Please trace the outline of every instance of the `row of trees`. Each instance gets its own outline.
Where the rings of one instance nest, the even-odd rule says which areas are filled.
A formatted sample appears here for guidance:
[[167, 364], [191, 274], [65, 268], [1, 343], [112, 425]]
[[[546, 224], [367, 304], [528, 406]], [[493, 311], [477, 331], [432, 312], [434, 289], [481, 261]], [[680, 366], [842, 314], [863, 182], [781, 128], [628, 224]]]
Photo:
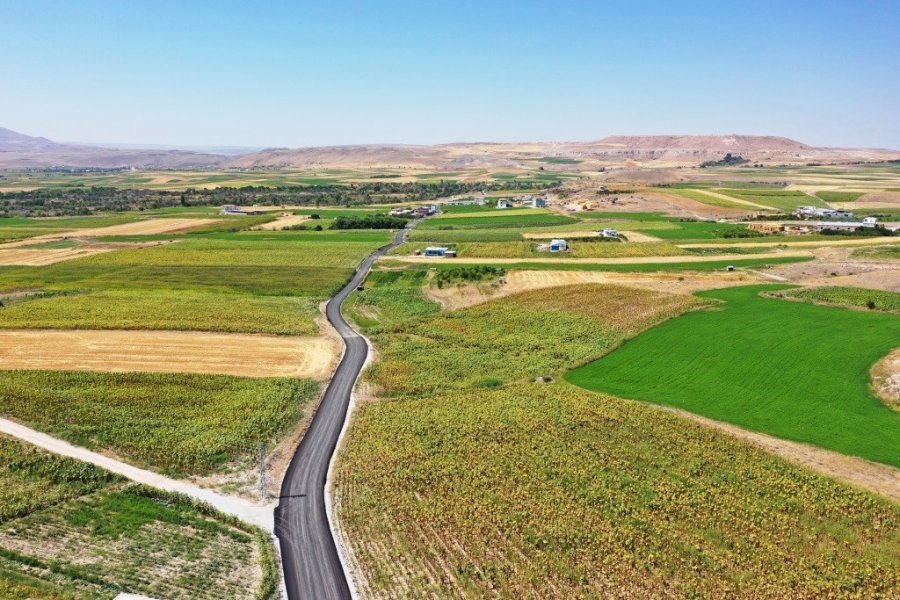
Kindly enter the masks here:
[[189, 189], [178, 191], [93, 186], [89, 187], [73, 186], [0, 193], [0, 216], [45, 216], [86, 215], [99, 211], [120, 211], [154, 209], [181, 206], [234, 204], [239, 205], [267, 205], [352, 206], [396, 202], [422, 202], [442, 197], [474, 193], [481, 191], [493, 191], [544, 188], [550, 185], [513, 181], [491, 182], [465, 182], [442, 180], [434, 183], [381, 182], [278, 187], [250, 186], [239, 188]]

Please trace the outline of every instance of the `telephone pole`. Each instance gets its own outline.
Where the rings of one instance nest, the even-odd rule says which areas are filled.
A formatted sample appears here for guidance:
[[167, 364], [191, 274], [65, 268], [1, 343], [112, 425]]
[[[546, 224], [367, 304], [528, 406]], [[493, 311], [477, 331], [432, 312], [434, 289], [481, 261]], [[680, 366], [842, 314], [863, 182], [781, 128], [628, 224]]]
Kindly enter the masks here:
[[258, 446], [259, 458], [259, 474], [258, 489], [260, 497], [263, 501], [267, 500], [266, 479], [266, 466], [265, 462], [266, 450], [266, 446], [265, 442], [260, 442]]

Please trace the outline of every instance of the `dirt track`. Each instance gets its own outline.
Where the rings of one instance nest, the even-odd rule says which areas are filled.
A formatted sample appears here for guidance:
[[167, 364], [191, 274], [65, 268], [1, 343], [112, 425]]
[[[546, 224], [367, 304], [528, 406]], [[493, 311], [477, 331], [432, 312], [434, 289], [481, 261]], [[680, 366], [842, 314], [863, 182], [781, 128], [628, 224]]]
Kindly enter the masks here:
[[752, 259], [770, 259], [778, 257], [809, 257], [814, 255], [808, 251], [797, 250], [776, 253], [721, 255], [698, 256], [692, 255], [627, 257], [617, 258], [493, 258], [459, 257], [450, 259], [446, 258], [409, 255], [394, 255], [385, 257], [385, 260], [395, 260], [408, 263], [489, 264], [561, 264], [605, 264], [609, 265], [620, 264], [651, 264], [696, 263], [726, 261], [736, 261]]
[[672, 273], [643, 274], [587, 271], [511, 270], [506, 275], [506, 285], [473, 284], [440, 288], [425, 286], [424, 293], [450, 311], [494, 299], [532, 290], [570, 285], [600, 283], [621, 285], [660, 292], [690, 294], [701, 290], [751, 284], [762, 280], [757, 276], [741, 272], [693, 273], [683, 275]]
[[220, 374], [253, 377], [279, 376], [323, 379], [329, 376], [339, 353], [334, 341], [328, 338], [260, 335], [254, 334], [225, 334], [200, 332], [95, 330], [0, 330], [0, 369], [68, 370], [114, 372], [130, 371]]
[[774, 246], [785, 246], [795, 248], [835, 247], [846, 246], [860, 246], [894, 244], [900, 244], [900, 237], [861, 237], [863, 238], [849, 240], [843, 239], [839, 240], [799, 241], [792, 241], [788, 238], [779, 238], [775, 240], [763, 242], [710, 243], [696, 244], [676, 244], [682, 248], [770, 248]]

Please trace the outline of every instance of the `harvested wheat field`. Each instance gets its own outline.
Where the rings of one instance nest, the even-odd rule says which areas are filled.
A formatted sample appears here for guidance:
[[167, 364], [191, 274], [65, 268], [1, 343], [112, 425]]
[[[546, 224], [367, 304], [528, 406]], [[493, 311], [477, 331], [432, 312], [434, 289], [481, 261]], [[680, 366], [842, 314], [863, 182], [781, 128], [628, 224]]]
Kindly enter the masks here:
[[281, 217], [274, 221], [260, 225], [254, 228], [256, 230], [274, 231], [283, 229], [283, 228], [301, 224], [309, 219], [309, 215], [296, 215], [288, 213], [281, 216]]
[[[222, 219], [196, 218], [156, 218], [117, 225], [95, 228], [81, 229], [64, 234], [69, 237], [83, 238], [88, 237], [122, 236], [131, 235], [153, 235], [182, 232], [213, 223], [218, 222]], [[54, 237], [61, 237], [63, 234], [59, 234]]]
[[255, 334], [223, 334], [199, 332], [104, 330], [65, 331], [61, 330], [10, 330], [0, 332], [0, 370], [63, 370], [117, 372], [157, 372], [219, 374], [252, 377], [270, 377], [277, 376], [322, 379], [329, 375], [340, 352], [333, 340], [318, 337], [274, 336]]
[[126, 244], [124, 243], [88, 244], [66, 248], [46, 248], [17, 245], [13, 247], [4, 246], [0, 247], [0, 266], [43, 266], [78, 258], [119, 250], [148, 247], [160, 245], [166, 242]]
[[444, 309], [453, 310], [470, 306], [494, 299], [532, 290], [582, 284], [612, 284], [665, 293], [692, 294], [697, 291], [754, 283], [763, 280], [756, 275], [743, 272], [691, 273], [668, 273], [646, 274], [590, 271], [512, 270], [506, 274], [506, 284], [498, 285], [473, 284], [440, 288], [425, 287], [426, 295], [441, 304]]

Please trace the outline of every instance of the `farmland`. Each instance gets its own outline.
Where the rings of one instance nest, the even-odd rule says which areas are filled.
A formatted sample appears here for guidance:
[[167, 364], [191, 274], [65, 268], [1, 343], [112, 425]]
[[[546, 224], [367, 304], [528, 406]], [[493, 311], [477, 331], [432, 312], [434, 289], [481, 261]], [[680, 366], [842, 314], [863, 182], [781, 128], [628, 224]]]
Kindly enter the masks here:
[[[893, 348], [900, 337], [900, 320], [896, 316], [797, 303], [758, 297], [760, 292], [778, 289], [771, 287], [749, 287], [699, 293], [704, 298], [725, 301], [714, 310], [695, 312], [656, 327], [599, 360], [567, 374], [567, 380], [588, 389], [681, 408], [719, 420], [895, 466], [900, 465], [896, 442], [900, 435], [900, 415], [882, 404], [869, 390], [869, 368]], [[832, 334], [837, 331], [854, 331], [850, 338]]]
[[467, 597], [494, 595], [525, 597], [681, 596], [814, 597], [834, 592], [861, 597], [884, 595], [900, 584], [895, 535], [900, 513], [896, 505], [825, 479], [701, 426], [642, 404], [582, 391], [558, 379], [565, 369], [612, 350], [626, 338], [657, 322], [714, 300], [599, 285], [585, 285], [517, 295], [437, 316], [419, 316], [369, 327], [381, 358], [366, 377], [382, 398], [359, 407], [340, 459], [336, 488], [346, 536], [365, 575], [364, 592], [384, 596], [419, 596], [450, 593]]
[[251, 527], [244, 526], [180, 497], [139, 486], [126, 485], [121, 478], [90, 465], [48, 454], [22, 443], [0, 436], [0, 598], [108, 598], [124, 590], [175, 599], [202, 598], [269, 598], [274, 588], [272, 556], [267, 537]]
[[61, 371], [0, 371], [0, 413], [9, 415], [35, 428], [87, 448], [110, 451], [139, 465], [146, 465], [162, 472], [183, 475], [208, 473], [230, 462], [252, 460], [258, 442], [274, 440], [299, 421], [306, 406], [315, 396], [318, 386], [312, 381], [285, 378], [257, 379], [209, 375], [130, 373], [113, 374]]
[[793, 299], [818, 304], [859, 308], [871, 310], [900, 313], [900, 293], [881, 290], [876, 290], [860, 288], [832, 287], [822, 287], [820, 288], [803, 288], [789, 291], [781, 295], [788, 299]]
[[0, 328], [81, 329], [105, 329], [211, 331], [242, 333], [256, 332], [289, 335], [315, 335], [319, 332], [313, 320], [318, 314], [318, 300], [310, 297], [264, 296], [193, 291], [151, 290], [143, 291], [127, 290], [111, 290], [105, 291], [39, 296], [9, 305], [0, 314]]

